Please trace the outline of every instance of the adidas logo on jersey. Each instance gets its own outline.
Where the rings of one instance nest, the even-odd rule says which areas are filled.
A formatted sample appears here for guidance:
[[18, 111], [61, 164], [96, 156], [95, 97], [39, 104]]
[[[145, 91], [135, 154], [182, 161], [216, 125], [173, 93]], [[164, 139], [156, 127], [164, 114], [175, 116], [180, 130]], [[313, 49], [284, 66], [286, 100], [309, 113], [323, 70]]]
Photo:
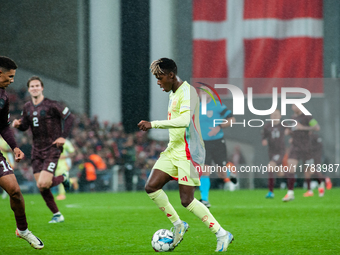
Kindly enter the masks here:
[[183, 181], [188, 182], [188, 180], [187, 176], [185, 176], [181, 179], [179, 180]]

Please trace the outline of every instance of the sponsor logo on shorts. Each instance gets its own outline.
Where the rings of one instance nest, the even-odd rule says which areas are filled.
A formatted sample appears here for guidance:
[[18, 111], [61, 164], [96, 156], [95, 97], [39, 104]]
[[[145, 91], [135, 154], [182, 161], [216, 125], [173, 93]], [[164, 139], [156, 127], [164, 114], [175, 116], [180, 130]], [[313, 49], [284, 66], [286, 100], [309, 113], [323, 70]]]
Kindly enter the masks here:
[[180, 180], [183, 181], [188, 182], [188, 180], [187, 176], [185, 176]]

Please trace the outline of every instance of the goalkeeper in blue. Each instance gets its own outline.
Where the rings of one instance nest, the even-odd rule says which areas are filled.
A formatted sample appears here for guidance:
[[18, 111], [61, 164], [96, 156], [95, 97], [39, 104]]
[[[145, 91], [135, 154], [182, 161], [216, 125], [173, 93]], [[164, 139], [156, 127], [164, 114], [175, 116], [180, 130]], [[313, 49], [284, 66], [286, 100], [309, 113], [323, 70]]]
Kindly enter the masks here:
[[160, 157], [155, 164], [145, 186], [145, 189], [148, 195], [154, 202], [165, 214], [174, 225], [174, 240], [172, 244], [173, 250], [182, 240], [189, 227], [188, 223], [182, 221], [170, 202], [166, 194], [162, 188], [168, 182], [174, 179], [178, 181], [181, 204], [187, 209], [198, 217], [217, 237], [217, 246], [215, 251], [221, 252], [227, 250], [228, 246], [234, 239], [231, 233], [222, 228], [206, 206], [194, 198], [194, 194], [196, 186], [200, 186], [200, 181], [199, 176], [204, 164], [205, 154], [204, 143], [202, 139], [199, 121], [199, 98], [195, 89], [186, 82], [183, 82], [177, 75], [177, 66], [173, 60], [166, 58], [162, 58], [152, 62], [150, 68], [152, 73], [157, 79], [157, 83], [163, 91], [170, 92], [169, 99], [167, 120], [155, 121], [150, 122], [143, 120], [139, 122], [138, 126], [140, 130], [146, 131], [152, 128], [169, 129], [169, 142], [165, 151], [161, 153]]

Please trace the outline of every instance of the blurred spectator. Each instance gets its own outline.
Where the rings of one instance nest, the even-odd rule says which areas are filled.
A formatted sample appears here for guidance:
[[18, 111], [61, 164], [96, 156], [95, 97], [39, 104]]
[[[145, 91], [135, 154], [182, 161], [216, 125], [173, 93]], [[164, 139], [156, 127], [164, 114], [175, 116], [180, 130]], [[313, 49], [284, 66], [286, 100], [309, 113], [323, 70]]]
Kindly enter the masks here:
[[133, 177], [135, 173], [136, 149], [135, 151], [135, 149], [134, 138], [132, 134], [128, 134], [130, 135], [127, 135], [126, 140], [122, 145], [121, 153], [123, 165], [124, 165], [125, 186], [126, 190], [128, 191], [132, 191], [133, 187]]
[[231, 156], [231, 160], [230, 160], [234, 165], [239, 166], [241, 164], [245, 164], [246, 162], [244, 157], [242, 153], [240, 145], [235, 145], [234, 148], [234, 150]]

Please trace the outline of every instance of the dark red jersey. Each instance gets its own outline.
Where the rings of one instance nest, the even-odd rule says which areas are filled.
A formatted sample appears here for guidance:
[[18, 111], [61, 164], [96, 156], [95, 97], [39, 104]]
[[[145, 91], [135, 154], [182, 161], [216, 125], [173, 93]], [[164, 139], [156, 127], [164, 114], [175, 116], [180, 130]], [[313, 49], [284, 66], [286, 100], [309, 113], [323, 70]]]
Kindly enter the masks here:
[[33, 151], [38, 152], [42, 152], [47, 150], [53, 146], [53, 142], [58, 138], [63, 136], [63, 128], [62, 124], [71, 114], [68, 108], [63, 106], [56, 101], [44, 98], [42, 102], [38, 105], [34, 105], [32, 101], [26, 103], [24, 107], [21, 120], [21, 124], [19, 127], [20, 130], [25, 131], [30, 127], [33, 135]]
[[285, 128], [280, 123], [276, 125], [272, 126], [272, 123], [266, 123], [262, 131], [262, 139], [266, 139], [268, 142], [268, 153], [271, 154], [278, 154], [285, 153], [285, 133], [284, 135]]
[[5, 127], [9, 125], [9, 99], [7, 94], [5, 90], [6, 89], [0, 89], [0, 130], [4, 129]]
[[[293, 140], [292, 142], [292, 146], [303, 151], [305, 151], [310, 150], [311, 144], [310, 133], [309, 131], [301, 130], [296, 130], [294, 127], [290, 129], [292, 130], [291, 135], [291, 136]], [[296, 121], [304, 126], [310, 126], [310, 123], [313, 118], [311, 115], [307, 115], [301, 114], [299, 116], [293, 115], [292, 118], [296, 120]]]
[[[7, 142], [9, 146], [13, 149], [17, 147], [12, 130], [10, 128], [10, 123], [9, 104], [9, 99], [5, 89], [0, 89], [0, 133], [4, 140]], [[1, 152], [0, 151], [0, 156], [2, 156]]]
[[310, 134], [311, 142], [311, 149], [312, 153], [318, 153], [322, 154], [323, 145], [322, 140], [322, 138], [316, 133], [312, 133]]

